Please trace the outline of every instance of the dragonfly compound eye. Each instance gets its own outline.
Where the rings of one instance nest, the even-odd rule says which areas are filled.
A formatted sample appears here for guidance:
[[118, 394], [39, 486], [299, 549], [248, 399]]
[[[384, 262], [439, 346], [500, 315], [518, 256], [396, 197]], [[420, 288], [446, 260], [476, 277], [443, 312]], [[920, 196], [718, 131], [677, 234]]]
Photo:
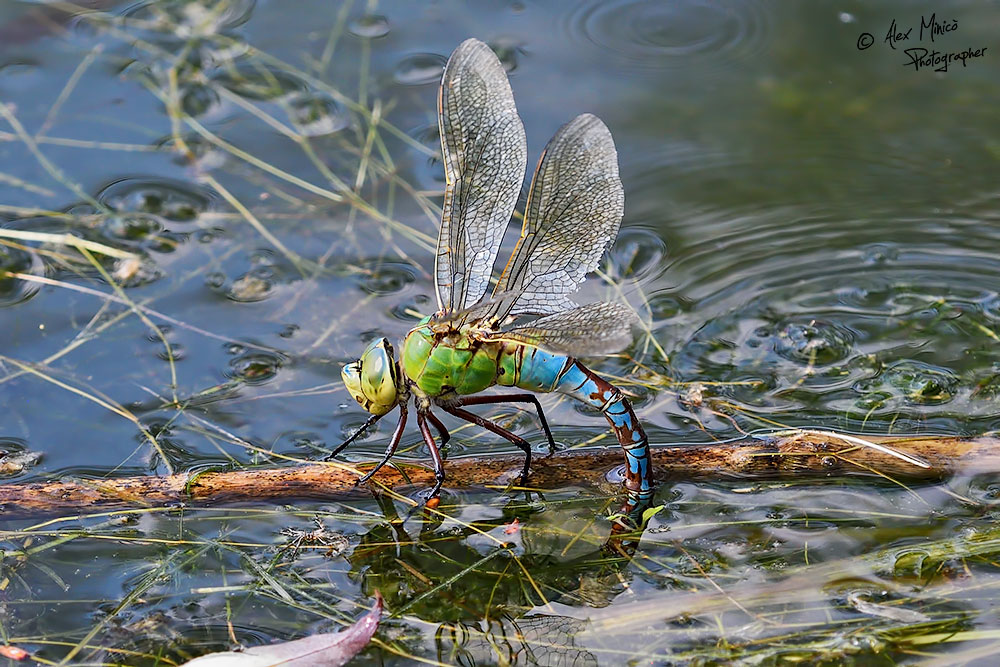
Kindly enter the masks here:
[[342, 378], [348, 392], [361, 406], [367, 410], [369, 401], [365, 396], [362, 390], [360, 370], [360, 360], [346, 365], [342, 369]]
[[[357, 374], [357, 387], [364, 400], [363, 404], [357, 394], [351, 392], [366, 410], [374, 414], [385, 414], [397, 404], [397, 386], [395, 374], [395, 364], [391, 347], [386, 339], [379, 339], [368, 346], [358, 363]], [[348, 367], [344, 368], [344, 380], [350, 392], [351, 388], [348, 378]]]

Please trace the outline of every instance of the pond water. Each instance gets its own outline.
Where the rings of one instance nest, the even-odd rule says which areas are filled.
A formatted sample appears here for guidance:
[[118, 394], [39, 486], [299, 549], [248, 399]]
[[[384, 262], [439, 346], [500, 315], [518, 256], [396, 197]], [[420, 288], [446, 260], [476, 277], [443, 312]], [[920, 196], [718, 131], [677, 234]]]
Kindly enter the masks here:
[[[654, 444], [722, 440], [768, 426], [812, 426], [862, 433], [982, 434], [1000, 428], [1000, 78], [1000, 12], [985, 3], [934, 3], [935, 19], [911, 3], [634, 1], [434, 3], [251, 0], [51, 3], [7, 0], [0, 9], [0, 229], [65, 234], [138, 254], [123, 260], [36, 239], [0, 238], [0, 270], [0, 298], [0, 447], [7, 455], [5, 483], [166, 473], [318, 459], [366, 420], [340, 383], [340, 370], [375, 334], [397, 339], [434, 306], [431, 266], [443, 182], [435, 115], [437, 83], [448, 53], [470, 35], [489, 42], [507, 68], [528, 139], [531, 166], [556, 128], [579, 113], [594, 112], [610, 127], [618, 148], [627, 209], [618, 241], [578, 299], [628, 301], [644, 321], [626, 355], [587, 361], [628, 390]], [[171, 665], [205, 652], [333, 630], [363, 612], [379, 589], [391, 615], [358, 663], [581, 664], [984, 661], [999, 649], [997, 482], [973, 476], [911, 487], [886, 479], [666, 481], [641, 540], [617, 551], [604, 545], [613, 490], [580, 486], [527, 494], [491, 489], [447, 491], [437, 516], [413, 514], [409, 496], [89, 513], [3, 522], [1, 637], [55, 663]], [[560, 447], [614, 447], [601, 417], [551, 395], [541, 399]], [[513, 449], [486, 432], [463, 427], [445, 450], [452, 457]], [[987, 49], [940, 72], [912, 63], [907, 47], [945, 53]], [[345, 461], [369, 461], [382, 453], [392, 425], [383, 424], [348, 451]], [[542, 432], [532, 414], [505, 408], [489, 413], [540, 445]], [[319, 517], [329, 544], [287, 548], [296, 531], [313, 531]], [[404, 435], [401, 459], [427, 459], [416, 428]]]

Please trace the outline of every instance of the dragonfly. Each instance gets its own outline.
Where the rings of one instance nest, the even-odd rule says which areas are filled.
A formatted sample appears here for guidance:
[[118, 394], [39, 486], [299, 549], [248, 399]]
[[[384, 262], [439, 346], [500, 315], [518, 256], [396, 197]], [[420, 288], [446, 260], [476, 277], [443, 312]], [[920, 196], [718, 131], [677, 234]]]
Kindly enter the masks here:
[[[404, 336], [399, 359], [387, 337], [371, 341], [358, 360], [343, 367], [342, 378], [349, 393], [371, 417], [326, 458], [332, 458], [385, 415], [398, 408], [399, 418], [381, 461], [358, 481], [363, 484], [392, 459], [403, 434], [412, 397], [418, 427], [432, 459], [436, 482], [428, 498], [437, 498], [446, 475], [432, 427], [444, 445], [450, 436], [435, 409], [479, 426], [513, 443], [525, 453], [521, 482], [526, 485], [532, 456], [531, 444], [520, 436], [466, 408], [489, 404], [516, 403], [534, 406], [552, 453], [556, 446], [536, 393], [561, 392], [594, 407], [604, 415], [624, 452], [625, 512], [648, 506], [653, 493], [648, 439], [624, 392], [584, 366], [577, 357], [617, 352], [631, 342], [631, 328], [637, 318], [628, 306], [612, 303], [575, 304], [570, 298], [617, 236], [625, 208], [615, 143], [606, 125], [593, 114], [581, 114], [560, 128], [547, 144], [536, 167], [527, 196], [520, 236], [504, 269], [489, 291], [502, 239], [511, 219], [523, 184], [527, 163], [526, 136], [505, 70], [490, 47], [471, 38], [457, 47], [447, 62], [439, 88], [438, 118], [446, 183], [434, 270], [438, 311], [420, 321]], [[517, 388], [523, 392], [500, 395], [476, 395], [493, 386]]]

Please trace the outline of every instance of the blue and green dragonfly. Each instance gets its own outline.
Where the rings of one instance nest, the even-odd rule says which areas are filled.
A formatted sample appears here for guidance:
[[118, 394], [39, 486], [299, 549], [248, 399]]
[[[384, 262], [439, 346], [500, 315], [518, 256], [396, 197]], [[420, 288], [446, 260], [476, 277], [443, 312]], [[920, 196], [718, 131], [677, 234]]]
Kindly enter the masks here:
[[[495, 423], [465, 409], [469, 406], [512, 402], [533, 404], [550, 445], [555, 447], [550, 430], [535, 392], [561, 392], [599, 409], [607, 419], [625, 453], [626, 511], [647, 506], [653, 492], [648, 439], [623, 392], [583, 366], [575, 357], [614, 352], [629, 344], [635, 314], [622, 304], [598, 303], [578, 306], [569, 299], [617, 236], [625, 207], [613, 137], [603, 122], [589, 113], [577, 117], [558, 130], [545, 149], [536, 168], [525, 207], [520, 238], [491, 293], [487, 294], [497, 255], [523, 183], [527, 160], [526, 137], [505, 71], [495, 54], [482, 42], [470, 38], [455, 49], [446, 66], [439, 91], [438, 114], [446, 184], [435, 266], [438, 312], [420, 321], [404, 338], [400, 360], [385, 337], [370, 343], [359, 360], [342, 368], [346, 389], [371, 416], [361, 429], [329, 455], [333, 457], [378, 420], [398, 406], [400, 416], [382, 460], [359, 481], [364, 482], [392, 458], [406, 425], [410, 397], [414, 398], [417, 424], [432, 457], [436, 479], [430, 498], [436, 497], [446, 476], [432, 426], [444, 443], [450, 437], [432, 407], [480, 426], [512, 442], [526, 453], [521, 481], [527, 481], [532, 450], [528, 441]], [[523, 389], [525, 393], [475, 396], [493, 385]], [[522, 325], [520, 316], [538, 316]]]

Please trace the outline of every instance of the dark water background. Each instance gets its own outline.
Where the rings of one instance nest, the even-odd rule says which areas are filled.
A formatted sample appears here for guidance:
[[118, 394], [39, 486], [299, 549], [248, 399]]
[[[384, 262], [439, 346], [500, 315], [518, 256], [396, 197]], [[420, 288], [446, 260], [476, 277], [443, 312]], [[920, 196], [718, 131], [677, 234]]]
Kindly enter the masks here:
[[[1000, 427], [1000, 40], [1000, 7], [995, 3], [724, 2], [435, 3], [221, 2], [85, 3], [101, 13], [70, 16], [60, 4], [0, 1], [0, 141], [0, 227], [75, 235], [142, 255], [132, 266], [51, 244], [0, 245], [0, 268], [58, 280], [56, 286], [0, 277], [0, 447], [29, 466], [6, 481], [147, 474], [314, 458], [366, 418], [344, 393], [338, 371], [374, 334], [398, 338], [433, 305], [430, 247], [444, 178], [436, 157], [435, 87], [448, 52], [470, 35], [491, 43], [506, 64], [528, 138], [530, 165], [557, 127], [578, 113], [595, 112], [614, 132], [626, 191], [624, 228], [603, 273], [584, 286], [580, 299], [626, 299], [645, 319], [628, 359], [594, 360], [596, 370], [624, 377], [654, 443], [706, 441], [769, 425], [820, 426], [864, 433], [980, 434]], [[1000, 638], [994, 480], [972, 478], [913, 488], [886, 482], [666, 484], [657, 495], [662, 504], [631, 561], [601, 553], [600, 516], [611, 502], [606, 490], [569, 488], [529, 500], [492, 491], [447, 495], [442, 523], [408, 519], [404, 501], [274, 505], [5, 523], [0, 635], [50, 659], [150, 665], [224, 648], [328, 630], [361, 612], [377, 587], [401, 617], [388, 622], [364, 660], [547, 664], [803, 659], [817, 661], [986, 660]], [[559, 443], [576, 446], [605, 434], [603, 419], [548, 396], [542, 400]], [[311, 531], [316, 514], [345, 541], [334, 550], [281, 551], [283, 527]], [[940, 73], [905, 65], [912, 45], [949, 52], [986, 48], [985, 54]], [[505, 448], [488, 434], [463, 428], [447, 451], [452, 456]], [[117, 293], [180, 322], [141, 319], [123, 305], [67, 286]], [[355, 446], [347, 460], [368, 460], [383, 450], [389, 424]], [[917, 44], [920, 22], [932, 14], [958, 29]], [[499, 412], [527, 438], [541, 433], [529, 414]], [[912, 36], [893, 49], [883, 41], [893, 19]], [[404, 456], [424, 457], [415, 428], [404, 437]], [[916, 611], [922, 618], [892, 616], [863, 602]], [[691, 406], [692, 382], [702, 382], [703, 406]], [[198, 157], [193, 166], [175, 150], [186, 146]], [[857, 49], [863, 31], [875, 36], [871, 48]], [[517, 517], [521, 534], [503, 531]]]

